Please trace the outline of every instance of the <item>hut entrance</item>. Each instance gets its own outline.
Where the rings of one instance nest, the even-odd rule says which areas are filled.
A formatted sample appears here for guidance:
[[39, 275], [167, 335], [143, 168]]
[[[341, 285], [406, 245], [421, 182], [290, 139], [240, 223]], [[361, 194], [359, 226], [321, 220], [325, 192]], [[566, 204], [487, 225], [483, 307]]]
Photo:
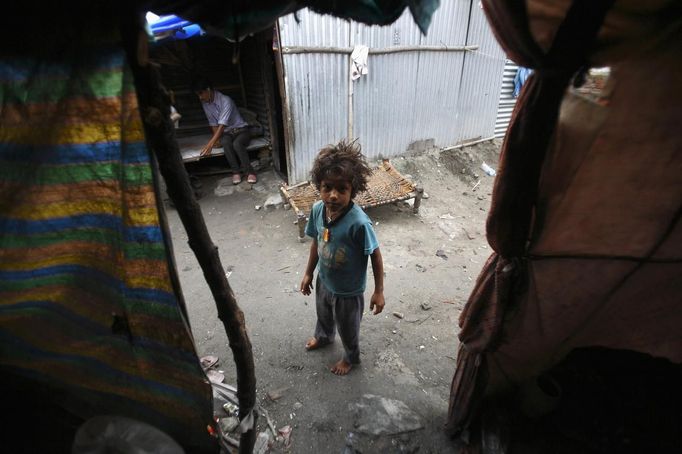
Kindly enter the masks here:
[[151, 60], [159, 65], [162, 79], [166, 88], [171, 91], [174, 107], [181, 116], [176, 125], [176, 135], [183, 158], [191, 174], [202, 175], [232, 172], [221, 148], [214, 148], [209, 156], [203, 157], [199, 154], [211, 137], [212, 133], [200, 102], [192, 89], [192, 81], [199, 76], [207, 77], [215, 89], [232, 98], [244, 119], [249, 125], [252, 137], [248, 147], [250, 161], [256, 170], [272, 167], [286, 180], [287, 176], [287, 166], [281, 133], [282, 127], [281, 103], [273, 53], [273, 30], [267, 30], [244, 39], [241, 43], [233, 43], [221, 38], [207, 35], [194, 37], [190, 39], [168, 39], [159, 41], [152, 46], [150, 54]]

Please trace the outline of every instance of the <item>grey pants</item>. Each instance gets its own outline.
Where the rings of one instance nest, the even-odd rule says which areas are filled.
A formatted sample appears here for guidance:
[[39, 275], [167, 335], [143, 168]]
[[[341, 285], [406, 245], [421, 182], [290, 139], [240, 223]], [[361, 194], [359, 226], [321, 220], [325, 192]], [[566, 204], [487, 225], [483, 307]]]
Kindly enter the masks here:
[[242, 130], [235, 135], [228, 133], [224, 134], [222, 140], [224, 148], [224, 153], [232, 170], [236, 173], [250, 174], [255, 172], [252, 167], [251, 168], [247, 147], [251, 139], [251, 135], [248, 128]]
[[360, 323], [364, 309], [364, 295], [348, 297], [334, 296], [322, 283], [318, 276], [316, 280], [316, 300], [317, 322], [314, 336], [321, 346], [333, 342], [335, 334], [337, 328], [345, 350], [344, 359], [352, 364], [360, 363], [359, 337]]

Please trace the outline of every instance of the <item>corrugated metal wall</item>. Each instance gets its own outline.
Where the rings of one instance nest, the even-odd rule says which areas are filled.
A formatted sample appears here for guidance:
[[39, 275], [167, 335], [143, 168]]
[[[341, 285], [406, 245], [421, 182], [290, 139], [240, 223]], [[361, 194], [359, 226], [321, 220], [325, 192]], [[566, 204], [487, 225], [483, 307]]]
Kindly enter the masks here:
[[506, 60], [502, 81], [498, 107], [497, 117], [495, 125], [495, 137], [499, 138], [503, 138], [506, 133], [516, 101], [517, 100], [513, 97], [514, 85], [514, 80], [518, 67], [515, 63], [510, 60]]
[[[504, 56], [488, 26], [478, 1], [468, 0], [443, 0], [435, 14], [427, 36], [423, 37], [407, 11], [392, 25], [384, 27], [371, 26], [320, 15], [304, 10], [298, 13], [298, 21], [292, 14], [279, 20], [281, 47], [302, 46], [349, 48], [357, 45], [367, 45], [370, 49], [415, 46], [461, 47], [467, 45], [479, 45], [478, 51], [414, 51], [384, 54], [370, 54], [368, 61], [369, 73], [353, 83], [352, 118], [353, 137], [358, 138], [368, 158], [391, 157], [404, 153], [414, 142], [431, 140], [439, 147], [447, 147], [466, 140], [493, 136], [504, 60]], [[313, 160], [320, 147], [347, 137], [348, 131], [349, 55], [340, 53], [289, 53], [283, 52], [285, 97], [290, 115], [289, 164], [289, 183], [306, 180]]]
[[[288, 156], [289, 183], [306, 180], [314, 158], [321, 146], [339, 141], [347, 135], [348, 89], [348, 56], [340, 54], [294, 54], [284, 56], [284, 83], [286, 95], [285, 99], [291, 119]], [[345, 47], [349, 45], [350, 22], [328, 16], [321, 16], [306, 9], [298, 12], [299, 23], [293, 15], [289, 15], [279, 20], [281, 46], [312, 46]]]
[[[416, 100], [415, 93], [418, 82], [419, 52], [402, 53], [379, 55], [369, 55], [368, 60], [368, 74], [354, 81], [353, 110], [353, 135], [362, 146], [364, 154], [370, 158], [381, 156], [387, 157], [395, 154], [395, 150], [403, 150], [413, 139], [414, 117], [416, 113]], [[393, 24], [387, 27], [368, 26], [352, 22], [350, 46], [363, 44], [371, 48], [383, 48], [396, 46], [419, 45], [421, 36], [410, 15], [406, 12]]]
[[491, 30], [479, 1], [474, 1], [471, 6], [469, 28], [467, 39], [467, 45], [477, 44], [480, 48], [474, 52], [466, 52], [464, 64], [459, 109], [458, 138], [460, 142], [493, 137], [501, 82], [501, 76], [504, 68], [505, 54], [497, 42]]

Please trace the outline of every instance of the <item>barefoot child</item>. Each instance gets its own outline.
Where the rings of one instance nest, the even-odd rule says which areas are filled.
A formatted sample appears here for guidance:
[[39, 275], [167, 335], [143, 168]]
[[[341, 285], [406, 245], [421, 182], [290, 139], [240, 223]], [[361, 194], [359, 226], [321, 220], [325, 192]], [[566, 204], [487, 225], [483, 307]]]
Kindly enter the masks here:
[[299, 289], [305, 296], [311, 293], [314, 269], [318, 266], [318, 274], [315, 287], [317, 322], [314, 334], [306, 343], [306, 349], [312, 350], [331, 344], [337, 327], [345, 350], [344, 356], [330, 370], [337, 375], [346, 375], [354, 365], [360, 362], [359, 338], [360, 322], [364, 308], [364, 294], [367, 270], [367, 257], [371, 257], [375, 286], [370, 302], [370, 310], [379, 315], [384, 307], [382, 258], [371, 221], [361, 208], [351, 201], [358, 192], [365, 190], [371, 171], [356, 144], [342, 141], [336, 146], [329, 146], [321, 150], [316, 159], [311, 172], [312, 180], [320, 192], [322, 200], [313, 205], [305, 233], [313, 238], [307, 266]]

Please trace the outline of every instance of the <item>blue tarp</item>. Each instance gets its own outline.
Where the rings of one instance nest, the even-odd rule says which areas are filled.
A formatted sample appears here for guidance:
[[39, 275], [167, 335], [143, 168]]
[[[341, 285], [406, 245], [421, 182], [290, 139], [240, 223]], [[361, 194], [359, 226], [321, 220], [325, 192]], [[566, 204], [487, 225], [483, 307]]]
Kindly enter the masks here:
[[163, 39], [178, 40], [187, 39], [195, 36], [199, 36], [205, 34], [202, 28], [198, 25], [174, 15], [165, 15], [149, 21], [149, 24], [151, 31], [157, 40], [165, 40]]

